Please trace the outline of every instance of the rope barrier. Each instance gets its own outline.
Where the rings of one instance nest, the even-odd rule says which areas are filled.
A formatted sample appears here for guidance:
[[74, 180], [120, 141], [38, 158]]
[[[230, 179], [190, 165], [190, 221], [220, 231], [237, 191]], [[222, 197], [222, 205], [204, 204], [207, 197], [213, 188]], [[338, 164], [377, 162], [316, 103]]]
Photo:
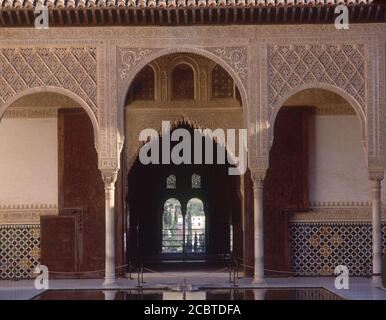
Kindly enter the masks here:
[[[266, 271], [278, 273], [296, 274], [296, 272], [286, 271], [280, 270], [268, 269], [264, 268], [264, 271]], [[254, 266], [247, 265], [245, 264], [241, 264], [241, 266], [249, 268], [254, 270]]]
[[[238, 260], [242, 260], [238, 257], [234, 255], [233, 266], [233, 270], [231, 264], [226, 267], [213, 271], [206, 273], [209, 274], [213, 274], [222, 272], [228, 270], [231, 274], [232, 270], [237, 273], [237, 279], [238, 277], [238, 266], [240, 266], [254, 270], [254, 266], [249, 265], [241, 263], [239, 264]], [[87, 271], [71, 272], [65, 271], [61, 272], [61, 271], [49, 271], [49, 273], [54, 274], [70, 274], [74, 275], [79, 274], [91, 274], [100, 273], [105, 271], [105, 269], [99, 269], [101, 270]], [[171, 275], [166, 275], [165, 272], [158, 271], [147, 268], [142, 265], [142, 269], [155, 274], [160, 273], [158, 274], [163, 274], [164, 277], [176, 277]], [[289, 274], [296, 275], [296, 272], [279, 270], [272, 269], [268, 269], [264, 268], [264, 270], [269, 272]], [[121, 269], [127, 267], [133, 268], [134, 266], [130, 264], [126, 264], [119, 266], [115, 267], [115, 270]], [[142, 282], [143, 280], [143, 270], [142, 272]], [[201, 275], [195, 275], [198, 276], [203, 276]]]
[[[83, 271], [75, 272], [77, 271], [72, 272], [64, 271], [54, 271], [48, 270], [49, 273], [56, 274], [91, 274], [96, 273], [103, 272], [106, 270], [104, 269], [99, 269], [101, 270], [87, 271]], [[128, 264], [124, 264], [126, 265], [123, 265], [115, 267], [116, 271], [118, 269], [120, 269], [131, 265]]]

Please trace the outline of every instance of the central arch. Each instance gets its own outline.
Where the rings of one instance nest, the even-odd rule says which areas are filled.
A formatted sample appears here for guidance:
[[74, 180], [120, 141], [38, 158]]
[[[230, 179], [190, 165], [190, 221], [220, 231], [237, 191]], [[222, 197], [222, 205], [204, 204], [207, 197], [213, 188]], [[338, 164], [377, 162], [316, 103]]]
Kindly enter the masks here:
[[[245, 92], [238, 77], [228, 64], [217, 57], [213, 59], [208, 58], [211, 54], [202, 54], [202, 50], [178, 49], [174, 48], [162, 50], [146, 57], [133, 70], [131, 76], [125, 83], [125, 95], [120, 96], [120, 113], [125, 113], [120, 119], [125, 137], [125, 143], [121, 176], [127, 187], [123, 192], [123, 203], [126, 226], [126, 262], [140, 259], [154, 267], [174, 256], [174, 264], [196, 258], [207, 264], [212, 259], [218, 263], [233, 250], [230, 239], [232, 229], [237, 236], [236, 243], [238, 256], [243, 256], [242, 234], [241, 201], [238, 191], [243, 179], [228, 175], [228, 169], [233, 166], [239, 147], [237, 138], [235, 155], [232, 146], [226, 151], [226, 129], [242, 129], [246, 119], [245, 100]], [[212, 141], [215, 155], [218, 147], [224, 150], [224, 158], [233, 159], [226, 163], [214, 161], [213, 167], [202, 162], [198, 163], [192, 158], [192, 166], [185, 164], [173, 164], [160, 166], [156, 164], [145, 165], [140, 162], [138, 156], [143, 143], [138, 138], [143, 129], [151, 129], [152, 135], [156, 135], [161, 144], [170, 135], [165, 135], [162, 121], [169, 121], [171, 132], [180, 129], [188, 130], [193, 144], [194, 129], [210, 129], [213, 134], [204, 131], [202, 135], [203, 142]], [[175, 85], [170, 79], [174, 66], [187, 63], [194, 71], [193, 87], [188, 80], [182, 89], [190, 93], [184, 98], [174, 100], [172, 94]], [[172, 198], [177, 199], [180, 203], [183, 219], [165, 219], [169, 222], [179, 222], [187, 234], [181, 235], [175, 226], [163, 229], [161, 216], [165, 211], [164, 203]], [[173, 175], [177, 182], [177, 189], [166, 189], [166, 179]], [[191, 203], [190, 199], [200, 199], [203, 204], [201, 209]], [[168, 252], [179, 243], [179, 253]], [[224, 136], [215, 131], [219, 128], [225, 129]], [[193, 175], [198, 188], [192, 186]], [[220, 194], [227, 194], [226, 199], [221, 199]], [[214, 67], [222, 72], [213, 73]], [[172, 140], [171, 147], [178, 143]], [[192, 156], [196, 148], [192, 145]], [[161, 149], [155, 153], [162, 154]], [[216, 179], [221, 182], [218, 186]]]
[[128, 78], [124, 82], [120, 91], [118, 91], [117, 103], [118, 107], [118, 129], [122, 137], [124, 137], [124, 123], [122, 115], [124, 114], [125, 105], [125, 101], [130, 88], [134, 80], [141, 70], [150, 63], [158, 58], [176, 53], [190, 53], [205, 57], [215, 62], [225, 69], [229, 73], [239, 89], [243, 108], [244, 110], [244, 125], [247, 129], [249, 109], [249, 101], [246, 88], [243, 82], [235, 70], [223, 59], [211, 52], [202, 48], [186, 47], [175, 47], [171, 48], [165, 48], [151, 53], [138, 62], [130, 71]]

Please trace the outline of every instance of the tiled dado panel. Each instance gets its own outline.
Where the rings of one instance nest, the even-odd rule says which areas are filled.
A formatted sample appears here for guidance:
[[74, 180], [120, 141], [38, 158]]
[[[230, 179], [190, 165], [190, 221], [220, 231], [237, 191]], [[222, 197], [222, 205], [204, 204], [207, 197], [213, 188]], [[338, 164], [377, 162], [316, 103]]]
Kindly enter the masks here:
[[[347, 266], [351, 275], [360, 276], [371, 274], [372, 266], [372, 228], [370, 223], [364, 222], [293, 222], [290, 227], [291, 247], [291, 265], [292, 271], [299, 275], [305, 276], [332, 275], [336, 266], [341, 265]], [[383, 224], [383, 251], [386, 247], [386, 224]]]
[[0, 225], [0, 279], [13, 279], [32, 278], [35, 267], [40, 263], [40, 224], [32, 224], [30, 225]]

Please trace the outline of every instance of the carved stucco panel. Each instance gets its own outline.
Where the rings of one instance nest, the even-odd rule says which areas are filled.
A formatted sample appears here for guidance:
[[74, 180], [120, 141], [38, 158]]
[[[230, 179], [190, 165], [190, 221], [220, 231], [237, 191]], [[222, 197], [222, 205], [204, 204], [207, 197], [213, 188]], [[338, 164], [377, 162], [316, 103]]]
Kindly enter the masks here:
[[136, 48], [126, 48], [118, 47], [117, 50], [119, 65], [118, 75], [120, 80], [121, 80], [120, 84], [123, 86], [125, 84], [124, 82], [129, 76], [131, 72], [135, 72], [134, 68], [145, 58], [151, 54], [159, 50], [160, 49]]
[[0, 48], [0, 104], [4, 103], [14, 95], [29, 88], [48, 86], [63, 88], [75, 93], [87, 103], [93, 111], [96, 117], [98, 116], [97, 107], [97, 70], [96, 66], [97, 54], [97, 49], [94, 47], [19, 47], [15, 48]]
[[270, 113], [274, 112], [281, 107], [281, 99], [285, 97], [291, 90], [306, 84], [315, 84], [315, 88], [322, 84], [327, 84], [342, 89], [355, 99], [361, 107], [364, 114], [366, 114], [366, 72], [365, 45], [361, 43], [353, 44], [328, 43], [326, 44], [308, 44], [268, 45], [268, 73], [269, 77], [268, 90]]
[[368, 113], [368, 167], [386, 167], [386, 96], [386, 86], [385, 82], [386, 74], [386, 43], [383, 41], [374, 41], [371, 52], [371, 59], [372, 65], [369, 84], [370, 89], [372, 89], [372, 94], [369, 94], [368, 103], [371, 107]]
[[238, 76], [243, 83], [248, 79], [248, 71], [249, 69], [247, 64], [248, 62], [248, 55], [246, 47], [221, 47], [219, 48], [207, 48], [205, 49], [213, 53], [226, 62], [234, 71]]

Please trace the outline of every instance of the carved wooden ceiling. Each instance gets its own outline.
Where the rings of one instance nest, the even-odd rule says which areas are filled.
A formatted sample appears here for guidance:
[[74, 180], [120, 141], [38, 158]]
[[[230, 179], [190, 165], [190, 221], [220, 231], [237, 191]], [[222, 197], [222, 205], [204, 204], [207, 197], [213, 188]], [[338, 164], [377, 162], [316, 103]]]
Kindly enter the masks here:
[[386, 22], [386, 6], [385, 1], [373, 0], [240, 0], [60, 0], [56, 1], [50, 0], [25, 1], [19, 0], [0, 0], [0, 25], [7, 27], [34, 26], [35, 15], [34, 11], [37, 6], [44, 4], [49, 8], [49, 26], [67, 26], [140, 25], [163, 25], [167, 26], [180, 25], [197, 25], [254, 24], [287, 24], [332, 23], [335, 18], [334, 8], [342, 2], [348, 4], [350, 23], [375, 22]]

